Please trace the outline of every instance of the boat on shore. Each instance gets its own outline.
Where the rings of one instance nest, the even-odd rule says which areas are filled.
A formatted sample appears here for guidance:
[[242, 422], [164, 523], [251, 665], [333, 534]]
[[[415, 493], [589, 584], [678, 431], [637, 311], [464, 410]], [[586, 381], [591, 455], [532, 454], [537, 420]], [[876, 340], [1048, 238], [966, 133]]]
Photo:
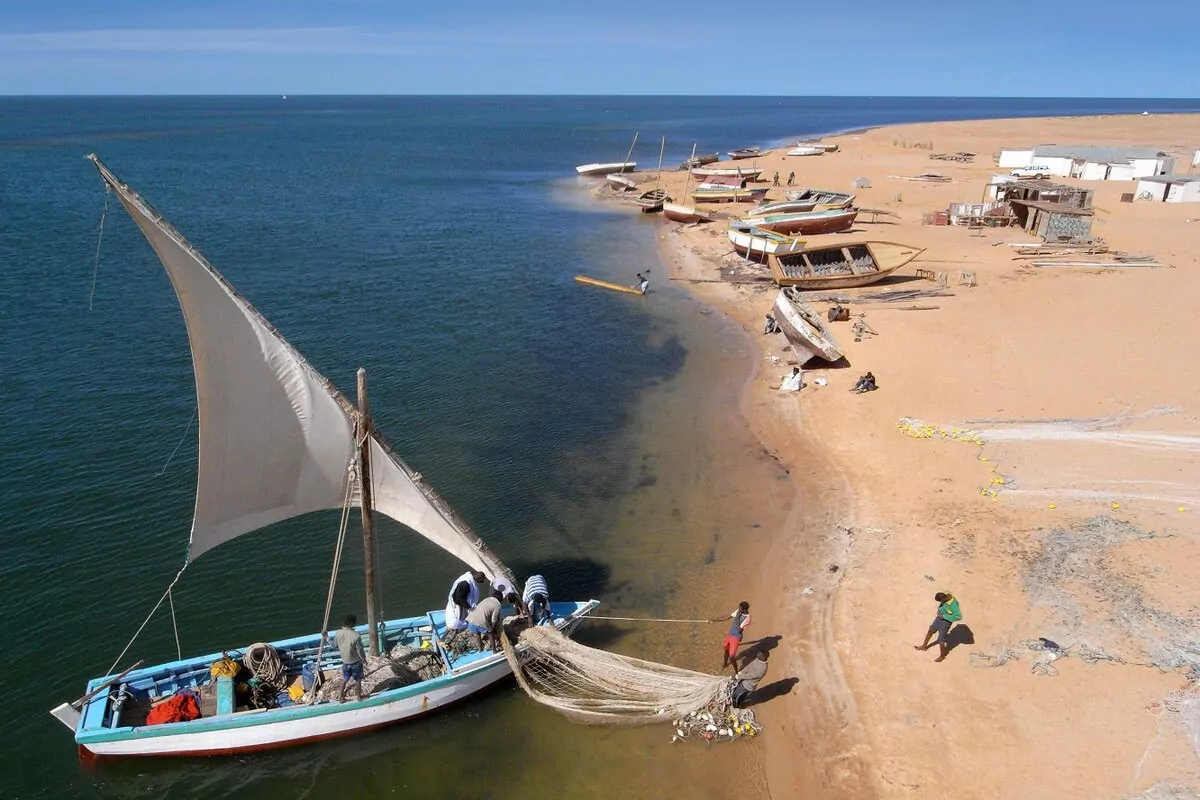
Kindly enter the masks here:
[[733, 160], [741, 160], [761, 157], [764, 153], [760, 147], [749, 147], [743, 148], [728, 152], [727, 155]]
[[625, 162], [597, 163], [580, 165], [575, 167], [578, 174], [585, 177], [596, 176], [605, 176], [615, 173], [632, 172], [636, 170], [637, 163], [633, 161], [627, 161]]
[[[663, 203], [662, 211], [665, 218], [672, 221], [688, 224], [713, 221], [713, 213], [698, 208], [694, 205], [689, 205], [673, 203], [668, 200]], [[688, 195], [693, 175], [690, 171], [685, 182], [684, 194]], [[691, 157], [687, 163], [696, 160], [696, 144], [694, 143]]]
[[739, 177], [751, 181], [757, 180], [764, 170], [757, 168], [727, 167], [705, 167], [692, 168], [691, 174], [699, 178], [708, 177]]
[[824, 155], [826, 151], [823, 147], [815, 146], [805, 145], [789, 149], [786, 153], [787, 156], [817, 156]]
[[834, 209], [796, 213], [774, 214], [742, 218], [741, 222], [780, 233], [814, 235], [838, 232], [850, 228], [857, 217], [858, 210], [852, 209]]
[[805, 302], [796, 290], [786, 287], [779, 290], [774, 307], [775, 318], [797, 357], [797, 362], [802, 366], [816, 357], [832, 363], [843, 358], [843, 351], [819, 313]]
[[810, 141], [798, 141], [796, 147], [806, 147], [819, 148], [825, 152], [837, 152], [840, 146], [836, 143], [829, 143]]
[[775, 283], [780, 286], [789, 286], [809, 290], [841, 289], [868, 285], [880, 281], [924, 252], [922, 248], [891, 242], [868, 241], [848, 244], [839, 243], [805, 248], [802, 252], [785, 255], [769, 255], [767, 259]]
[[[358, 404], [353, 406], [158, 212], [91, 155], [107, 189], [114, 193], [154, 250], [169, 277], [185, 319], [195, 376], [199, 445], [194, 512], [186, 560], [141, 627], [105, 675], [88, 681], [82, 698], [55, 707], [50, 714], [72, 730], [79, 752], [99, 756], [189, 756], [245, 753], [359, 733], [419, 717], [463, 701], [512, 674], [504, 653], [464, 651], [448, 639], [444, 610], [387, 620], [379, 619], [374, 555], [377, 514], [396, 521], [405, 535], [418, 534], [493, 581], [513, 574], [422, 477], [397, 456], [373, 423], [368, 408], [365, 370], [358, 369]], [[330, 508], [342, 511], [322, 624], [308, 635], [240, 645], [241, 652], [214, 652], [143, 667], [141, 662], [115, 670], [144, 627], [168, 599], [175, 619], [172, 591], [194, 560], [215, 547], [283, 520]], [[361, 512], [367, 620], [356, 628], [375, 687], [367, 696], [341, 702], [321, 688], [336, 688], [343, 662], [326, 637], [351, 510]], [[554, 625], [569, 634], [598, 603], [593, 601], [550, 604]], [[287, 553], [258, 553], [264, 564], [285, 565]], [[287, 547], [315, 545], [310, 542], [288, 542]]]
[[643, 193], [637, 198], [637, 203], [643, 213], [656, 213], [663, 210], [664, 205], [667, 200], [671, 199], [663, 189], [655, 189]]
[[811, 188], [804, 188], [795, 190], [785, 190], [784, 194], [787, 201], [813, 201], [816, 205], [828, 208], [848, 208], [853, 202], [856, 196], [851, 193]]
[[695, 167], [701, 167], [705, 165], [719, 161], [720, 154], [716, 152], [715, 153], [694, 155], [680, 164], [679, 169], [683, 170]]
[[730, 186], [714, 186], [709, 188], [699, 187], [691, 191], [691, 197], [695, 202], [716, 203], [723, 203], [756, 202], [762, 199], [768, 191], [768, 187], [741, 188]]
[[727, 235], [735, 250], [739, 255], [765, 264], [768, 255], [788, 255], [803, 251], [806, 244], [805, 240], [768, 230], [735, 222], [730, 223]]
[[637, 188], [637, 183], [631, 178], [619, 173], [613, 173], [606, 176], [606, 181], [610, 188], [622, 192], [635, 191]]
[[785, 201], [764, 204], [756, 207], [747, 212], [746, 217], [752, 217], [765, 216], [773, 214], [792, 213], [802, 213], [817, 210], [815, 201]]

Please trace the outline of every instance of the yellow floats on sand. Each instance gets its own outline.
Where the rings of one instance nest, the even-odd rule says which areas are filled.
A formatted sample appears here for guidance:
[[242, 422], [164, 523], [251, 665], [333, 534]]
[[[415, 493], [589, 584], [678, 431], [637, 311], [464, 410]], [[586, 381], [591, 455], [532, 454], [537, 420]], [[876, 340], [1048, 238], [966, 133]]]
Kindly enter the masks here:
[[586, 276], [578, 275], [573, 279], [577, 282], [584, 284], [632, 294], [642, 296], [643, 294], [638, 288], [626, 286], [596, 279]]

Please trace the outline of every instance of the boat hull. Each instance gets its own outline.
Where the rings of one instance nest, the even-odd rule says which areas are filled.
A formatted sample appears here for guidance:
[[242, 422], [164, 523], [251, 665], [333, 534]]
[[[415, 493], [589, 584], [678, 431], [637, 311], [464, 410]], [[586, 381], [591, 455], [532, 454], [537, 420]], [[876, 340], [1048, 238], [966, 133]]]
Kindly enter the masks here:
[[831, 362], [837, 361], [843, 357], [842, 350], [814, 309], [797, 299], [789, 298], [787, 289], [781, 289], [775, 304], [775, 317], [801, 365], [814, 358], [819, 358]]
[[581, 165], [575, 167], [579, 176], [601, 176], [613, 173], [631, 172], [636, 169], [636, 162], [615, 162], [613, 163], [597, 163]]
[[[341, 704], [298, 705], [264, 711], [248, 711], [202, 718], [194, 721], [99, 730], [77, 730], [76, 743], [90, 755], [103, 757], [228, 755], [294, 746], [324, 739], [352, 735], [420, 718], [465, 700], [511, 675], [510, 665], [502, 652], [474, 660], [437, 678]], [[597, 604], [595, 600], [584, 603], [565, 604], [576, 608], [569, 616], [556, 620], [556, 626], [569, 635]], [[86, 713], [79, 723], [81, 729], [87, 719]]]
[[747, 218], [742, 221], [772, 231], [788, 234], [817, 235], [836, 232], [848, 229], [852, 226], [857, 216], [857, 210], [846, 210], [835, 213], [823, 212], [810, 212], [791, 215], [782, 215], [757, 218]]
[[763, 169], [747, 168], [729, 168], [707, 167], [698, 167], [691, 170], [692, 174], [698, 177], [738, 177], [752, 181], [757, 179], [762, 173]]
[[707, 190], [696, 190], [691, 193], [692, 198], [695, 202], [718, 203], [746, 203], [757, 202], [763, 198], [769, 189], [764, 188], [753, 188], [739, 189], [735, 188]]
[[872, 241], [805, 248], [801, 253], [782, 256], [767, 256], [774, 282], [781, 287], [791, 287], [802, 291], [852, 288], [873, 284], [885, 278], [924, 252], [922, 248], [890, 242]]
[[696, 207], [670, 203], [664, 203], [662, 211], [665, 218], [672, 221], [684, 223], [710, 222], [713, 218], [712, 214]]
[[606, 176], [607, 183], [613, 190], [624, 192], [637, 190], [637, 184], [634, 180], [619, 173], [611, 173]]
[[802, 252], [805, 246], [805, 241], [797, 238], [771, 232], [767, 232], [767, 237], [760, 233], [757, 237], [751, 232], [741, 231], [731, 228], [728, 232], [728, 237], [736, 252], [745, 257], [760, 261], [766, 261], [767, 255], [787, 255]]
[[823, 155], [826, 151], [823, 147], [811, 146], [802, 146], [789, 149], [785, 155], [794, 157], [805, 156], [816, 156]]
[[764, 154], [762, 150], [757, 148], [749, 148], [747, 149], [737, 150], [728, 152], [727, 154], [731, 160], [742, 160], [755, 158], [763, 156]]

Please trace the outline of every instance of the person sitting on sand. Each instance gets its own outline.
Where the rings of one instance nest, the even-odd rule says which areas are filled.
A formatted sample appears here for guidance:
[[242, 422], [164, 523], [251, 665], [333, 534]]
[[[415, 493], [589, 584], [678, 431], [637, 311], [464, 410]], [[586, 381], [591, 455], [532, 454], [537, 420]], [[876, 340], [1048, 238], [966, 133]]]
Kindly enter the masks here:
[[863, 393], [876, 390], [877, 386], [875, 378], [871, 372], [867, 372], [865, 375], [861, 376], [852, 391], [856, 393]]
[[784, 377], [779, 388], [780, 391], [799, 391], [803, 386], [803, 380], [801, 371], [799, 367], [793, 367], [792, 373]]
[[763, 334], [766, 335], [780, 332], [781, 330], [776, 318], [770, 314], [766, 314], [764, 324]]
[[755, 658], [733, 676], [738, 682], [733, 689], [731, 699], [734, 707], [741, 708], [757, 688], [760, 682], [766, 674], [769, 652], [765, 650], [760, 650]]
[[639, 272], [636, 277], [637, 281], [637, 287], [643, 295], [647, 293], [649, 284], [647, 279]]
[[914, 647], [918, 650], [925, 651], [930, 647], [930, 639], [937, 633], [937, 643], [939, 647], [939, 656], [934, 662], [943, 662], [949, 652], [948, 635], [953, 623], [961, 621], [962, 617], [958, 601], [950, 593], [938, 592], [933, 598], [939, 603], [935, 619], [928, 630], [922, 645]]

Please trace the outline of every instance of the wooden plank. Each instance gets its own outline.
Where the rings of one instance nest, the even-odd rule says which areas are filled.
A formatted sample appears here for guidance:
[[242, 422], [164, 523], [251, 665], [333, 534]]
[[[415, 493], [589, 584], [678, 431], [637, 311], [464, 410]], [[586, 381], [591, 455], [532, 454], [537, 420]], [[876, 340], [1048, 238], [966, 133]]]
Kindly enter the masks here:
[[573, 279], [579, 283], [631, 294], [635, 295], [642, 296], [642, 293], [639, 289], [596, 279], [586, 276], [578, 275]]

